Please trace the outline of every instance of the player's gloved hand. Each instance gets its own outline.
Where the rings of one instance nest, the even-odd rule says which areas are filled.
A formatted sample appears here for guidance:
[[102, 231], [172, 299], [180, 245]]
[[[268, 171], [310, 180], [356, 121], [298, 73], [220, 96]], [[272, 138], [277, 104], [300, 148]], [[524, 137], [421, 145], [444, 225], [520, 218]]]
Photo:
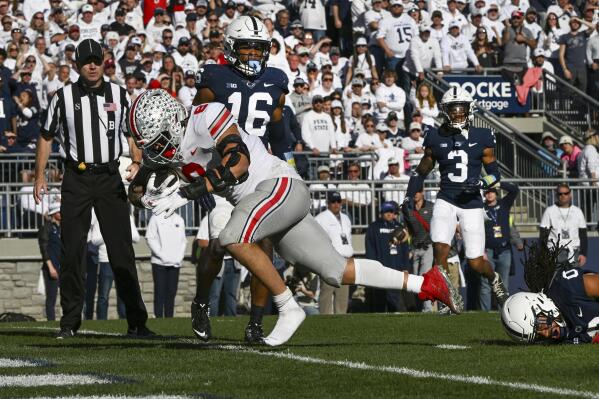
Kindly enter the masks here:
[[395, 228], [391, 234], [390, 244], [398, 245], [405, 241], [407, 235], [406, 232], [405, 228], [402, 224], [402, 226]]
[[463, 192], [467, 194], [480, 194], [480, 190], [482, 189], [482, 183], [480, 179], [476, 178], [472, 178], [468, 180], [464, 183], [464, 187]]
[[485, 190], [492, 187], [498, 183], [498, 180], [495, 175], [489, 174], [480, 179], [480, 183], [483, 190]]
[[196, 200], [200, 206], [203, 210], [208, 212], [215, 208], [216, 204], [213, 194], [209, 193], [202, 196], [201, 196]]
[[186, 187], [181, 187], [181, 194], [186, 198], [190, 200], [198, 200], [202, 197], [209, 194], [208, 189], [206, 185], [206, 180], [202, 177], [184, 186]]
[[187, 198], [183, 197], [179, 191], [171, 194], [170, 196], [162, 198], [156, 201], [155, 205], [152, 210], [154, 215], [160, 215], [162, 214], [165, 219], [171, 216], [176, 210], [182, 206], [186, 205], [189, 201]]
[[145, 193], [140, 200], [144, 207], [151, 210], [159, 200], [163, 198], [168, 197], [179, 189], [180, 183], [178, 177], [172, 174], [165, 178], [165, 180], [156, 187], [156, 173], [152, 173], [147, 183]]

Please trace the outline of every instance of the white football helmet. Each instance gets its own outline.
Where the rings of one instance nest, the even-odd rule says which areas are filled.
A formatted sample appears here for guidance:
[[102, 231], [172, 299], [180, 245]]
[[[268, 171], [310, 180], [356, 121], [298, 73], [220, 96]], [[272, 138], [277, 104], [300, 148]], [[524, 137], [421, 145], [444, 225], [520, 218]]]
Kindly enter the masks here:
[[501, 317], [502, 323], [508, 335], [515, 341], [526, 343], [532, 343], [546, 341], [550, 341], [561, 337], [554, 337], [548, 339], [537, 334], [541, 326], [551, 326], [555, 320], [559, 326], [560, 330], [566, 327], [559, 310], [553, 301], [543, 293], [520, 292], [509, 297], [505, 303], [501, 311]]
[[[229, 63], [247, 77], [253, 77], [259, 75], [265, 68], [270, 53], [271, 45], [271, 41], [266, 26], [256, 17], [243, 15], [237, 18], [228, 25], [225, 32], [224, 43], [224, 56], [228, 63]], [[261, 56], [259, 60], [252, 60], [242, 61], [239, 52], [240, 49], [257, 49], [261, 51]]]
[[445, 93], [442, 98], [440, 105], [441, 111], [448, 123], [452, 128], [462, 129], [466, 128], [474, 119], [475, 106], [475, 102], [470, 94], [458, 86], [451, 86]]
[[185, 107], [167, 92], [162, 89], [152, 89], [144, 92], [134, 101], [131, 107], [128, 119], [129, 130], [135, 139], [138, 147], [144, 150], [145, 159], [158, 164], [170, 164], [178, 161], [180, 144], [186, 127], [187, 119], [187, 112]]

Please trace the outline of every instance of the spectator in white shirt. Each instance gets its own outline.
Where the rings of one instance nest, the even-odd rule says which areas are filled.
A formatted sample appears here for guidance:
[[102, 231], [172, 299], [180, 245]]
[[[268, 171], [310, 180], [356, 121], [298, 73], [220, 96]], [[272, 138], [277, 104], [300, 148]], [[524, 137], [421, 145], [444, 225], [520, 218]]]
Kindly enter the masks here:
[[399, 204], [403, 203], [405, 196], [409, 179], [408, 175], [404, 173], [404, 165], [403, 158], [389, 158], [387, 162], [388, 166], [388, 173], [383, 180], [391, 182], [383, 184], [384, 193], [383, 193], [385, 201], [394, 201]]
[[558, 258], [558, 262], [563, 263], [569, 263], [576, 267], [581, 267], [585, 266], [588, 247], [587, 229], [585, 217], [581, 209], [571, 204], [572, 198], [571, 189], [567, 183], [562, 183], [557, 186], [556, 195], [558, 200], [555, 204], [548, 207], [543, 214], [540, 226], [540, 239], [543, 244], [553, 248], [556, 245], [565, 246], [567, 249], [560, 252]]
[[89, 4], [85, 4], [81, 9], [81, 17], [78, 23], [80, 31], [80, 36], [79, 40], [92, 39], [98, 41], [101, 39], [101, 24], [94, 20], [94, 13], [93, 6]]
[[[345, 213], [341, 212], [342, 202], [342, 198], [339, 192], [330, 192], [327, 199], [328, 209], [317, 215], [315, 219], [325, 231], [331, 240], [333, 246], [338, 253], [346, 258], [352, 257], [354, 252], [352, 245], [351, 222], [349, 218]], [[319, 299], [319, 308], [321, 314], [343, 314], [347, 313], [349, 294], [349, 286], [345, 285], [338, 288], [332, 286], [321, 280], [320, 294]]]
[[375, 59], [373, 55], [368, 50], [368, 43], [365, 37], [359, 37], [355, 43], [354, 54], [349, 59], [349, 67], [346, 76], [346, 84], [348, 84], [354, 76], [353, 71], [357, 69], [364, 71], [366, 81], [369, 81], [373, 78], [378, 78]]
[[528, 30], [532, 33], [535, 40], [538, 40], [542, 30], [541, 26], [537, 22], [538, 15], [536, 11], [533, 7], [529, 7], [526, 11], [524, 25]]
[[393, 158], [398, 159], [403, 159], [404, 155], [404, 150], [395, 146], [391, 140], [387, 138], [389, 135], [389, 128], [385, 122], [380, 122], [376, 127], [378, 136], [382, 144], [380, 148], [376, 149], [377, 160], [373, 169], [372, 178], [376, 180], [382, 179], [388, 172], [388, 160]]
[[410, 168], [413, 172], [417, 166], [424, 155], [424, 149], [423, 147], [424, 139], [422, 136], [422, 127], [420, 123], [416, 122], [410, 123], [409, 136], [402, 140], [402, 147], [407, 153], [407, 157]]
[[450, 21], [449, 28], [449, 35], [446, 35], [441, 42], [441, 49], [443, 60], [443, 67], [445, 72], [450, 72], [453, 70], [463, 69], [468, 68], [468, 60], [474, 65], [477, 72], [480, 72], [482, 69], [469, 41], [468, 38], [460, 33], [461, 26], [458, 21]]
[[[458, 24], [459, 29], [461, 29], [469, 24], [465, 16], [460, 11], [458, 7], [458, 2], [455, 0], [447, 0], [447, 10], [442, 10], [443, 14], [443, 21], [447, 22], [447, 23], [451, 24], [452, 22]], [[463, 4], [465, 2], [462, 0], [459, 1]]]
[[365, 131], [361, 133], [356, 140], [355, 146], [359, 151], [364, 152], [373, 152], [377, 149], [382, 147], [382, 144], [378, 135], [376, 132], [376, 125], [374, 119], [368, 116], [364, 123]]
[[[366, 183], [360, 183], [361, 168], [359, 163], [354, 162], [349, 165], [347, 172], [347, 179], [351, 181], [350, 183], [343, 183], [338, 185], [338, 190], [340, 191], [343, 202], [346, 206], [352, 220], [353, 225], [367, 225], [369, 222], [369, 208], [372, 200], [371, 187]], [[346, 189], [349, 191], [342, 191]]]
[[312, 110], [308, 111], [304, 117], [302, 123], [302, 138], [306, 145], [312, 149], [313, 154], [318, 156], [321, 153], [328, 153], [336, 150], [335, 128], [332, 120], [329, 114], [323, 112], [323, 105], [324, 101], [322, 96], [316, 96], [312, 97]]
[[186, 37], [179, 38], [177, 49], [172, 55], [177, 65], [181, 67], [184, 72], [189, 71], [197, 72], [199, 68], [199, 64], [197, 58], [189, 51], [190, 49], [191, 43], [190, 39]]
[[154, 313], [156, 318], [173, 317], [175, 300], [179, 278], [179, 272], [184, 257], [187, 241], [185, 234], [185, 223], [182, 217], [175, 213], [165, 219], [162, 215], [152, 217], [147, 225], [146, 239], [151, 251], [151, 256], [152, 272], [154, 283]]
[[417, 75], [418, 80], [424, 80], [424, 70], [427, 69], [432, 68], [434, 63], [435, 68], [443, 68], [442, 59], [440, 46], [438, 41], [429, 39], [431, 38], [431, 26], [423, 23], [419, 28], [420, 34], [412, 39], [409, 50], [406, 57], [406, 61], [404, 64], [404, 69], [414, 75]]
[[334, 77], [333, 72], [326, 72], [322, 74], [321, 80], [321, 84], [311, 91], [310, 95], [313, 97], [316, 96], [326, 97], [331, 95], [334, 91], [333, 83]]
[[[597, 149], [599, 146], [599, 131], [591, 130], [584, 135], [586, 139], [585, 144], [586, 144], [582, 151], [582, 153], [578, 158], [579, 177], [582, 178], [596, 180], [590, 184], [594, 186], [599, 185], [599, 154]], [[589, 183], [585, 183], [587, 186]]]
[[395, 84], [397, 77], [397, 75], [394, 70], [387, 69], [383, 75], [383, 83], [378, 88], [375, 93], [378, 109], [377, 115], [380, 120], [385, 119], [390, 111], [395, 111], [400, 121], [400, 126], [403, 122], [404, 118], [404, 113], [403, 109], [406, 101], [406, 95], [404, 91]]
[[429, 126], [435, 126], [435, 119], [438, 116], [439, 112], [436, 100], [433, 94], [431, 87], [427, 83], [423, 82], [417, 88], [415, 97], [412, 100], [415, 111], [419, 111], [423, 118], [422, 123]]
[[178, 97], [182, 104], [187, 108], [188, 112], [191, 110], [192, 103], [197, 91], [195, 84], [195, 73], [192, 71], [186, 71], [184, 75], [184, 86], [179, 90]]
[[321, 183], [314, 183], [309, 186], [309, 190], [311, 191], [312, 201], [312, 211], [316, 214], [326, 209], [327, 203], [326, 199], [328, 191], [326, 190], [336, 189], [336, 184], [330, 183], [331, 171], [330, 167], [326, 165], [320, 165], [317, 169], [318, 179]]

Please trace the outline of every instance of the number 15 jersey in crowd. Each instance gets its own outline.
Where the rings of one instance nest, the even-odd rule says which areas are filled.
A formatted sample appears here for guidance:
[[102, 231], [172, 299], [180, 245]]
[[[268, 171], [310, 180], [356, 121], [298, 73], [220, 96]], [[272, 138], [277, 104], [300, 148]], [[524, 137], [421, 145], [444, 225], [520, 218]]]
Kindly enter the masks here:
[[466, 138], [462, 133], [449, 136], [441, 135], [438, 129], [433, 128], [428, 131], [424, 141], [423, 146], [432, 150], [433, 157], [438, 163], [441, 176], [440, 190], [437, 197], [442, 199], [462, 209], [483, 208], [482, 198], [479, 192], [464, 192], [468, 182], [478, 181], [481, 175], [483, 152], [485, 148], [495, 148], [495, 137], [491, 129], [479, 128], [470, 128]]
[[276, 108], [282, 95], [288, 93], [288, 77], [282, 70], [270, 67], [265, 68], [264, 72], [252, 80], [246, 78], [229, 65], [207, 64], [199, 71], [196, 85], [197, 89], [208, 88], [213, 92], [215, 97], [214, 101], [224, 104], [237, 120], [239, 126], [251, 135], [262, 137], [266, 132], [266, 126], [270, 122], [271, 116]]

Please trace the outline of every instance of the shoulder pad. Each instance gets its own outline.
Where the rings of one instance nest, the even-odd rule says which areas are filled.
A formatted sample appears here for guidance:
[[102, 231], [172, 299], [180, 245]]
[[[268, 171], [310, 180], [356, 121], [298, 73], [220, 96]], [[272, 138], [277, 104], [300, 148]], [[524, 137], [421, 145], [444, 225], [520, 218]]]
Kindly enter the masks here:
[[222, 66], [215, 64], [207, 64], [200, 68], [196, 73], [195, 86], [197, 89], [206, 88], [212, 88], [215, 84], [218, 79], [219, 70], [221, 70], [221, 76], [222, 74]]
[[443, 136], [444, 137], [450, 137], [454, 135], [459, 134], [461, 133], [460, 129], [450, 127], [450, 126], [444, 123], [444, 124], [439, 127], [438, 131], [439, 135]]
[[272, 67], [267, 67], [264, 73], [266, 79], [272, 82], [286, 94], [288, 94], [288, 85], [289, 83], [287, 74], [282, 70], [278, 68]]

